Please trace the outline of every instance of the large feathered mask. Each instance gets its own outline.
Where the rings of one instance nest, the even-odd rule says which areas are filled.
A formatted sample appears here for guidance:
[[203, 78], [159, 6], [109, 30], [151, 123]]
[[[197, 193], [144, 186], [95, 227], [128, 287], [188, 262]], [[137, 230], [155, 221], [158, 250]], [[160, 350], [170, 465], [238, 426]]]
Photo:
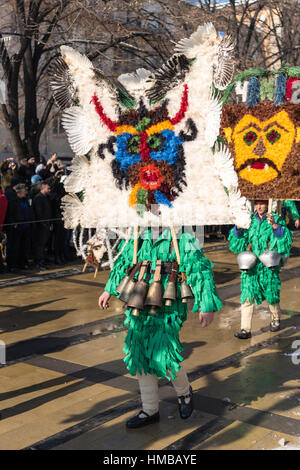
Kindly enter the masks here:
[[141, 68], [134, 73], [121, 75], [116, 83], [109, 81], [86, 57], [69, 47], [61, 46], [61, 58], [53, 65], [50, 76], [50, 82], [56, 102], [63, 109], [62, 120], [71, 147], [76, 155], [72, 163], [71, 172], [65, 181], [65, 187], [68, 193], [64, 200], [64, 219], [67, 227], [74, 228], [78, 225], [88, 228], [164, 225], [198, 225], [234, 223], [238, 217], [240, 226], [249, 224], [249, 213], [238, 191], [236, 174], [228, 151], [224, 148], [214, 146], [219, 132], [221, 107], [217, 97], [217, 90], [225, 89], [233, 77], [233, 46], [228, 37], [220, 38], [211, 23], [198, 28], [189, 38], [181, 40], [175, 48], [175, 54], [158, 70], [153, 73]]

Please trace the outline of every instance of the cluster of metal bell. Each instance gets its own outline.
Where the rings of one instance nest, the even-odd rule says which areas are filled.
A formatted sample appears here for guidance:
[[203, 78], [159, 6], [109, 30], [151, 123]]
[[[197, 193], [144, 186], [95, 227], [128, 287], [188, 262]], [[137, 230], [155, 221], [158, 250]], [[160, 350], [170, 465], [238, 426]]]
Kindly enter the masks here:
[[281, 254], [275, 251], [266, 251], [259, 256], [259, 260], [267, 267], [269, 268], [273, 268], [277, 267], [280, 263], [281, 259]]
[[[125, 306], [132, 309], [131, 315], [135, 316], [139, 316], [139, 311], [144, 309], [146, 307], [150, 307], [149, 314], [154, 315], [156, 314], [156, 310], [162, 307], [164, 300], [165, 306], [171, 306], [173, 302], [177, 299], [177, 290], [176, 281], [169, 281], [163, 295], [162, 294], [162, 286], [160, 281], [153, 281], [149, 287], [147, 280], [143, 279], [138, 281], [132, 278], [128, 275], [126, 275], [116, 289], [119, 294], [119, 299], [124, 302]], [[184, 278], [181, 282], [181, 296], [180, 298], [181, 302], [186, 303], [189, 299], [194, 297], [191, 289]]]
[[[244, 251], [239, 254], [237, 258], [238, 264], [240, 269], [244, 271], [248, 271], [249, 270], [256, 265], [258, 258], [253, 252], [249, 251]], [[270, 268], [274, 268], [280, 264], [281, 259], [281, 255], [276, 251], [271, 250], [267, 250], [260, 255], [259, 259], [266, 267]]]

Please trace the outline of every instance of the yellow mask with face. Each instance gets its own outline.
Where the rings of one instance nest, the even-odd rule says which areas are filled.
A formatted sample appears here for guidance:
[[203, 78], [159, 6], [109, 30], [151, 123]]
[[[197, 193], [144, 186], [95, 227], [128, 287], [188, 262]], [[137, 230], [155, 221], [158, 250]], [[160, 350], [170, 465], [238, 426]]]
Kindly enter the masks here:
[[250, 182], [255, 185], [259, 185], [275, 179], [279, 176], [284, 163], [291, 151], [295, 141], [300, 142], [300, 128], [296, 128], [284, 109], [265, 121], [262, 121], [251, 114], [247, 114], [243, 116], [233, 129], [229, 127], [223, 129], [228, 142], [234, 144], [235, 156], [235, 165], [240, 177]]

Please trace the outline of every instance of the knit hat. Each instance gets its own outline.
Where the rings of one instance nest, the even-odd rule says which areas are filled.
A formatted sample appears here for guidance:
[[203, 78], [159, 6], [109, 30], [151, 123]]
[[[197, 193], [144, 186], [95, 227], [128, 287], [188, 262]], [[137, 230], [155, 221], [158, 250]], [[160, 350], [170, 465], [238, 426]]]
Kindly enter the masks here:
[[26, 188], [25, 184], [21, 183], [17, 185], [15, 189], [16, 192], [18, 192], [24, 189], [26, 189]]
[[35, 184], [42, 179], [40, 175], [36, 174], [32, 176], [31, 179], [31, 183], [34, 184]]
[[13, 187], [19, 184], [20, 182], [21, 181], [17, 178], [13, 177], [11, 180], [11, 187]]
[[38, 164], [35, 170], [36, 174], [39, 174], [40, 171], [43, 170], [44, 166], [44, 164]]
[[260, 204], [264, 204], [268, 205], [268, 200], [258, 199], [257, 198], [254, 202], [255, 205]]

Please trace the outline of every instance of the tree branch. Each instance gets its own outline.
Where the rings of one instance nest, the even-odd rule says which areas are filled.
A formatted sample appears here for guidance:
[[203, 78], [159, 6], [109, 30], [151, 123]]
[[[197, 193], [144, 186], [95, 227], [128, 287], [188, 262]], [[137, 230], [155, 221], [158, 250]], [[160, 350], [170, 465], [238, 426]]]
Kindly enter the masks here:
[[55, 98], [51, 97], [47, 104], [45, 108], [42, 116], [40, 120], [39, 125], [37, 132], [38, 137], [40, 137], [44, 129], [49, 117], [49, 115], [54, 103], [54, 99]]

